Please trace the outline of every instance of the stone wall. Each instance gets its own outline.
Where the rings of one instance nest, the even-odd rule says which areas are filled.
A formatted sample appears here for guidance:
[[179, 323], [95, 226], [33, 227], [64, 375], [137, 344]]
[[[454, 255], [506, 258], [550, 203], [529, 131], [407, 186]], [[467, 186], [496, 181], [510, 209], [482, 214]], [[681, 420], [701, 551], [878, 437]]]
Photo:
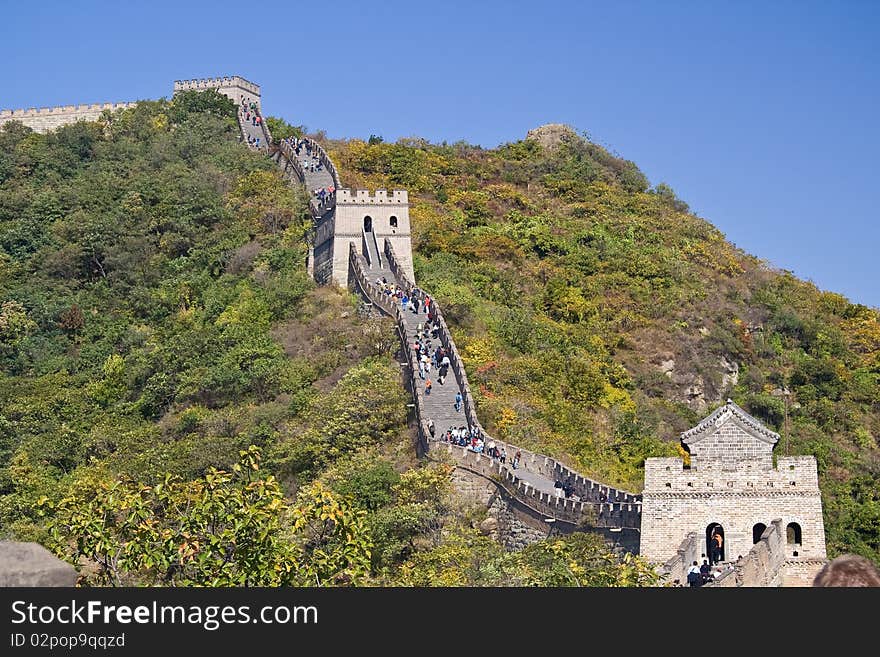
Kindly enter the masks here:
[[522, 520], [502, 497], [498, 496], [492, 499], [488, 512], [488, 522], [484, 523], [481, 528], [494, 525], [494, 530], [490, 532], [490, 536], [499, 542], [509, 551], [520, 550], [530, 544], [547, 538], [550, 531], [550, 526], [536, 527]]
[[741, 468], [762, 469], [772, 469], [773, 444], [756, 438], [734, 418], [725, 423], [710, 435], [699, 441], [689, 445], [691, 468], [697, 470], [705, 466], [729, 470], [737, 470]]
[[678, 547], [674, 555], [668, 559], [658, 568], [658, 572], [661, 576], [661, 584], [671, 584], [677, 579], [682, 586], [687, 584], [686, 573], [695, 560], [701, 565], [705, 552], [705, 544], [703, 538], [692, 531], [685, 538]]
[[[134, 107], [137, 102], [116, 102], [76, 105], [70, 105], [44, 108], [12, 109], [0, 110], [0, 127], [11, 121], [19, 121], [41, 134], [65, 125], [81, 121], [96, 121], [105, 110], [113, 111]], [[174, 93], [186, 90], [204, 90], [212, 88], [229, 97], [238, 105], [241, 95], [260, 104], [260, 87], [239, 76], [224, 77], [188, 80], [179, 80], [174, 82]], [[268, 128], [263, 128], [269, 140]]]
[[462, 497], [472, 502], [481, 506], [488, 506], [493, 499], [497, 496], [497, 487], [495, 483], [483, 477], [465, 469], [455, 468], [451, 477], [453, 485], [457, 493]]
[[814, 579], [819, 572], [827, 563], [827, 559], [796, 558], [798, 559], [788, 559], [783, 563], [780, 578], [782, 587], [811, 587]]
[[103, 103], [84, 105], [73, 105], [45, 108], [18, 109], [12, 110], [0, 110], [0, 126], [11, 121], [19, 121], [39, 133], [44, 133], [65, 125], [81, 121], [96, 121], [105, 110], [112, 111], [134, 107], [138, 103], [132, 102], [121, 102], [119, 103]]

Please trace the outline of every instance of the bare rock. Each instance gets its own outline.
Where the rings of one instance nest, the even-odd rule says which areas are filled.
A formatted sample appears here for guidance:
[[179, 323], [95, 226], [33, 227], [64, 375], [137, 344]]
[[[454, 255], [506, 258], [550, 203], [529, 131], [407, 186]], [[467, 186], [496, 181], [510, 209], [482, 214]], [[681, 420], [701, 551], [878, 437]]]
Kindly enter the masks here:
[[661, 371], [669, 378], [672, 378], [675, 367], [675, 361], [673, 358], [669, 358], [669, 359], [661, 361], [660, 366]]
[[529, 131], [526, 136], [526, 140], [533, 140], [538, 142], [543, 147], [549, 149], [555, 148], [565, 141], [581, 139], [571, 126], [563, 124], [545, 124]]
[[705, 396], [705, 385], [702, 377], [697, 375], [691, 384], [684, 391], [686, 404], [698, 412], [702, 412], [706, 410], [708, 406]]
[[7, 541], [0, 541], [0, 587], [39, 587], [43, 586], [70, 587], [75, 585], [77, 574], [73, 566], [57, 558], [39, 544]]
[[485, 535], [490, 535], [496, 533], [498, 530], [498, 519], [492, 516], [489, 516], [479, 524], [479, 531]]
[[728, 386], [731, 388], [737, 385], [739, 377], [739, 366], [737, 362], [728, 360], [725, 356], [721, 356], [720, 362], [722, 374], [721, 379], [721, 387], [722, 391], [727, 390]]

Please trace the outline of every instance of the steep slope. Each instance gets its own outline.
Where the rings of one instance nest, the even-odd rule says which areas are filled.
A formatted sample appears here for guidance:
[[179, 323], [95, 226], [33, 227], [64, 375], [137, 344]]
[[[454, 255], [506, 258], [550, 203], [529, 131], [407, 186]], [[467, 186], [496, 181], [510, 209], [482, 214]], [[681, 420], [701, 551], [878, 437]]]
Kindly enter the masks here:
[[415, 138], [388, 145], [377, 139], [327, 142], [332, 156], [350, 184], [367, 188], [403, 186], [410, 190], [417, 280], [440, 300], [466, 363], [486, 428], [504, 439], [549, 453], [602, 480], [639, 490], [644, 457], [678, 453], [677, 434], [729, 396], [784, 435], [780, 452], [815, 454], [820, 461], [830, 550], [857, 550], [878, 559], [877, 438], [880, 433], [880, 323], [877, 311], [820, 290], [735, 248], [708, 222], [694, 215], [666, 184], [651, 186], [635, 165], [566, 130], [486, 150], [461, 143], [435, 145]]
[[361, 315], [356, 297], [341, 290], [314, 287], [305, 269], [309, 220], [305, 191], [290, 186], [266, 156], [239, 143], [234, 105], [214, 92], [188, 92], [39, 136], [14, 122], [0, 129], [0, 537], [38, 541], [79, 568], [84, 583], [187, 586], [412, 584], [423, 585], [645, 585], [656, 578], [641, 560], [622, 561], [596, 536], [557, 537], [512, 555], [477, 529], [486, 513], [453, 496], [447, 466], [416, 463], [398, 365], [391, 356], [398, 345], [390, 322]]

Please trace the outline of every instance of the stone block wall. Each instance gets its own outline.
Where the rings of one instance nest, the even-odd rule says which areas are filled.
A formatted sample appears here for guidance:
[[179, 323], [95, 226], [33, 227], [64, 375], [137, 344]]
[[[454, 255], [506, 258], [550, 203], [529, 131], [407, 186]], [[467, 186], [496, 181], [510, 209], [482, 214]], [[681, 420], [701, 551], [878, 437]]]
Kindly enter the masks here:
[[773, 444], [757, 439], [740, 424], [734, 417], [722, 425], [709, 436], [689, 446], [690, 451], [691, 468], [695, 470], [708, 466], [729, 470], [736, 470], [746, 467], [757, 469], [772, 469]]
[[827, 559], [820, 559], [798, 558], [788, 560], [783, 563], [780, 578], [782, 587], [811, 587], [814, 579], [827, 562]]
[[786, 527], [782, 519], [775, 519], [768, 526], [759, 540], [745, 556], [734, 564], [734, 569], [717, 581], [712, 583], [711, 587], [796, 587], [811, 586], [814, 577], [827, 561], [819, 559], [789, 556], [786, 540]]
[[665, 561], [658, 569], [662, 578], [661, 583], [666, 584], [671, 584], [677, 579], [681, 585], [686, 585], [686, 576], [688, 570], [695, 560], [701, 564], [705, 549], [705, 544], [703, 538], [695, 533], [691, 532], [685, 538], [678, 547], [674, 555]]

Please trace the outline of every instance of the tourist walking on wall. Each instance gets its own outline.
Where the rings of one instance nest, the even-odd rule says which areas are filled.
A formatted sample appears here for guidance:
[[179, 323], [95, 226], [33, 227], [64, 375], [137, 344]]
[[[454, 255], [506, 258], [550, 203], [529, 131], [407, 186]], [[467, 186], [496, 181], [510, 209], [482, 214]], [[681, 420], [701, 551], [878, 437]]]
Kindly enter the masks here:
[[456, 393], [455, 402], [455, 408], [456, 412], [460, 412], [462, 408], [462, 405], [463, 399], [460, 391]]
[[521, 459], [521, 452], [519, 449], [516, 453], [514, 458], [512, 464], [513, 469], [517, 469]]
[[687, 581], [691, 587], [697, 587], [701, 586], [702, 582], [702, 575], [697, 561], [694, 561], [687, 571]]
[[720, 532], [713, 530], [711, 541], [711, 553], [713, 565], [717, 564], [722, 560], [723, 552], [723, 538]]
[[703, 584], [711, 580], [711, 567], [706, 559], [703, 559], [703, 564], [699, 567]]
[[425, 393], [426, 395], [430, 395], [431, 390], [432, 386], [432, 383], [430, 379], [427, 379], [425, 385]]

